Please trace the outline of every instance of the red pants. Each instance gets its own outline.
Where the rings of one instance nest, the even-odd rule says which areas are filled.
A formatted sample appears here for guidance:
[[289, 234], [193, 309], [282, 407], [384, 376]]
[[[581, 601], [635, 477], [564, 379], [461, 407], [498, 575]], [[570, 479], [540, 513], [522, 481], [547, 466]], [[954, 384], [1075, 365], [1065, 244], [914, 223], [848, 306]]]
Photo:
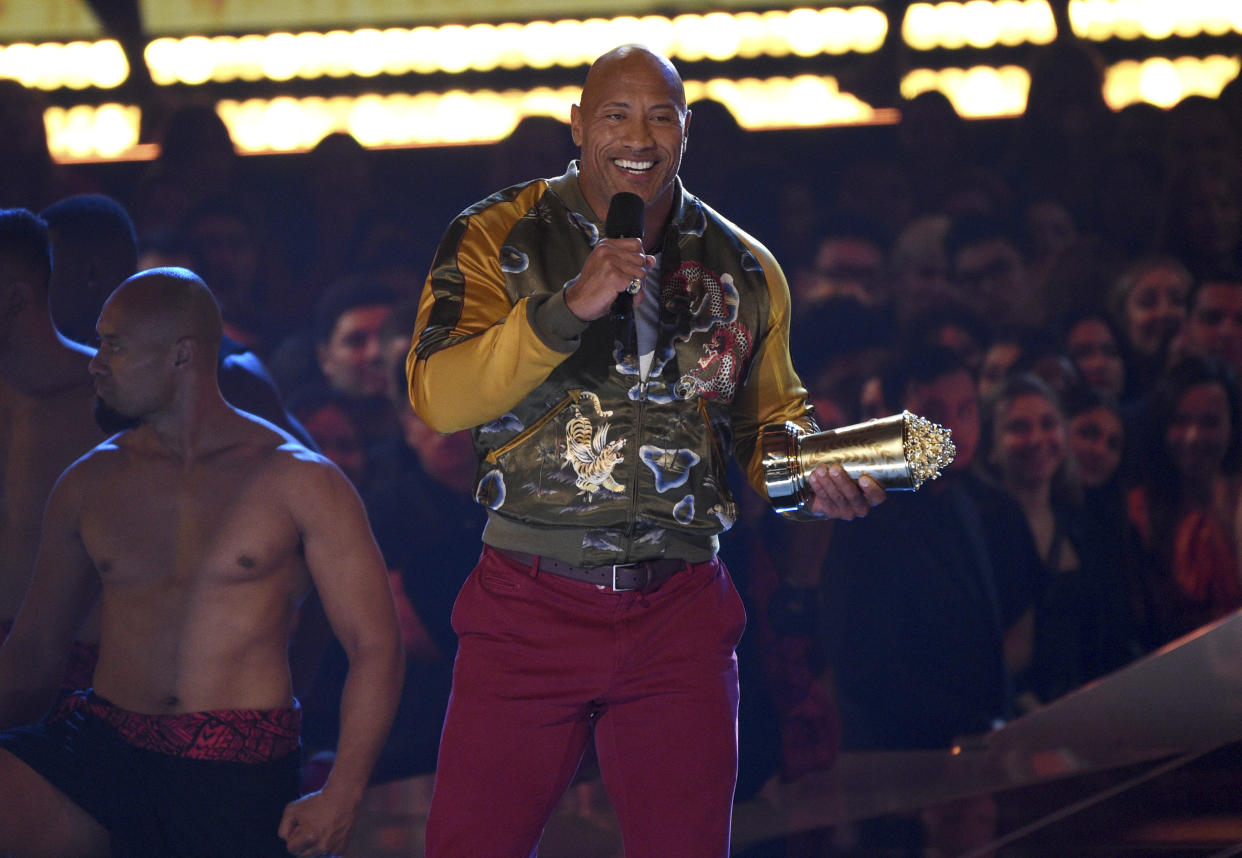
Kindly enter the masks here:
[[427, 858], [527, 858], [534, 853], [544, 826], [574, 774], [593, 729], [603, 781], [620, 822], [627, 858], [727, 858], [733, 793], [736, 776], [738, 683], [734, 649], [746, 622], [741, 600], [720, 560], [689, 566], [652, 593], [615, 592], [530, 569], [486, 547], [479, 563], [464, 585], [454, 608], [453, 624], [460, 641], [426, 833]]

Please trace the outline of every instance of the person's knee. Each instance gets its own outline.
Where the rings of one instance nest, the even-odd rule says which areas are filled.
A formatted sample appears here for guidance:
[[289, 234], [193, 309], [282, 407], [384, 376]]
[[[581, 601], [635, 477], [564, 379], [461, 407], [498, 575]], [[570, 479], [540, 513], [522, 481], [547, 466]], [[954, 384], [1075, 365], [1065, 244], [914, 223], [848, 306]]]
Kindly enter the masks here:
[[0, 749], [0, 855], [12, 855], [24, 858], [58, 858], [69, 854], [79, 858], [109, 858], [109, 835], [99, 823], [20, 759], [6, 750]]

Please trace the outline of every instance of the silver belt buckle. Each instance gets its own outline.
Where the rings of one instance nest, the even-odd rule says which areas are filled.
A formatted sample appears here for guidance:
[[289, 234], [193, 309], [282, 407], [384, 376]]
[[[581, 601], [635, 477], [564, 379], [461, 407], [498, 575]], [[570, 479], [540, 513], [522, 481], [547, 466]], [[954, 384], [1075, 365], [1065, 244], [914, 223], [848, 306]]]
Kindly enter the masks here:
[[640, 589], [639, 587], [619, 587], [617, 584], [617, 570], [633, 568], [642, 564], [632, 563], [627, 564], [613, 564], [611, 568], [612, 569], [611, 588], [614, 592], [625, 592]]

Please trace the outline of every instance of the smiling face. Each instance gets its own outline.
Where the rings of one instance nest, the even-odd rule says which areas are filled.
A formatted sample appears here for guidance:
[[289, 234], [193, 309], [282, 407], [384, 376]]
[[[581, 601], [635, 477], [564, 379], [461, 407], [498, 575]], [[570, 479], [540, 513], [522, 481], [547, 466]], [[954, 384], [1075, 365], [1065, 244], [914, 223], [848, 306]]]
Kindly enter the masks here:
[[1071, 418], [1069, 426], [1069, 442], [1078, 466], [1083, 485], [1089, 488], [1098, 488], [1109, 481], [1120, 466], [1124, 442], [1124, 427], [1116, 412], [1102, 406], [1081, 413]]
[[994, 455], [1006, 485], [1018, 488], [1032, 489], [1049, 484], [1066, 456], [1066, 435], [1064, 422], [1057, 406], [1042, 395], [1031, 393], [998, 403], [995, 424]]
[[1126, 298], [1124, 306], [1126, 333], [1134, 350], [1142, 356], [1153, 356], [1160, 353], [1181, 329], [1185, 319], [1187, 299], [1191, 283], [1180, 273], [1170, 268], [1156, 267], [1139, 276]]
[[1191, 352], [1215, 357], [1227, 363], [1237, 372], [1242, 373], [1242, 281], [1207, 281], [1202, 284], [1196, 293], [1193, 306], [1188, 316], [1186, 330], [1186, 345]]
[[1086, 318], [1074, 325], [1066, 335], [1065, 350], [1089, 387], [1101, 393], [1119, 399], [1125, 384], [1125, 365], [1120, 353], [1119, 346], [1110, 328], [1104, 321], [1094, 318]]
[[1165, 432], [1165, 443], [1178, 474], [1184, 483], [1203, 482], [1219, 474], [1231, 441], [1233, 429], [1228, 394], [1220, 384], [1213, 382], [1204, 382], [1189, 387], [1178, 401]]
[[583, 89], [581, 103], [571, 109], [571, 128], [574, 142], [581, 148], [579, 181], [583, 194], [597, 216], [604, 220], [612, 197], [622, 191], [638, 194], [646, 203], [648, 227], [662, 223], [671, 208], [674, 183], [686, 143], [689, 118], [682, 82], [670, 63], [642, 48], [627, 46], [604, 55], [592, 66]]

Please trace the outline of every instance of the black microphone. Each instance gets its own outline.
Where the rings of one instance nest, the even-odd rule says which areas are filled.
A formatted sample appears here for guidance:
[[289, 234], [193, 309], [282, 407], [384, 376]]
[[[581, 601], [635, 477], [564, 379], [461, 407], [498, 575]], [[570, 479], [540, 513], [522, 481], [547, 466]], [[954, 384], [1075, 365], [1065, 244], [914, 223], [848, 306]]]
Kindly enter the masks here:
[[[605, 238], [644, 238], [644, 218], [645, 204], [641, 197], [631, 192], [618, 192], [611, 199], [605, 223]], [[611, 318], [619, 322], [632, 320], [632, 295], [639, 290], [619, 292], [611, 308]], [[638, 288], [642, 286], [639, 280]]]

